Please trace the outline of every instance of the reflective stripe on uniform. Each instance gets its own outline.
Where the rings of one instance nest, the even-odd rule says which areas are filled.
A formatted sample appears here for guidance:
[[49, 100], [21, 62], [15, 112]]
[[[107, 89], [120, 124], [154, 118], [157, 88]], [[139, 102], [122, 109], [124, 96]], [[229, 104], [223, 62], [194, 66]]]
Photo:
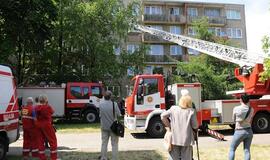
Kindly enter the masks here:
[[30, 152], [30, 149], [23, 149], [23, 152]]
[[45, 151], [39, 151], [40, 154], [45, 154]]
[[53, 150], [55, 151], [51, 151], [51, 153], [57, 153], [57, 150]]
[[33, 149], [32, 152], [38, 152], [40, 150], [36, 149]]

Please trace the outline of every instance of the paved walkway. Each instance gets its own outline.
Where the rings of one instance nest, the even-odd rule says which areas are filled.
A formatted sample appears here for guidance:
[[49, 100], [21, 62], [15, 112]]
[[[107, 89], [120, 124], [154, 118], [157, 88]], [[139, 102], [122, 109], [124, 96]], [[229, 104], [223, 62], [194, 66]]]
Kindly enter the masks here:
[[[90, 133], [86, 134], [57, 134], [59, 150], [62, 151], [78, 151], [99, 152], [100, 150], [101, 142], [101, 138], [100, 133]], [[124, 138], [120, 138], [119, 146], [119, 150], [123, 151], [132, 150], [164, 150], [163, 145], [163, 139], [157, 139], [149, 138], [146, 134], [142, 133], [135, 133], [133, 134], [127, 133]], [[225, 139], [228, 141], [219, 141], [208, 136], [199, 136], [199, 146], [202, 147], [214, 147], [212, 148], [219, 147], [229, 147], [232, 137], [232, 133], [226, 133]], [[265, 145], [270, 145], [270, 137], [269, 139], [270, 134], [255, 134], [252, 144]], [[22, 137], [16, 142], [10, 145], [10, 150], [8, 154], [11, 155], [20, 155], [22, 150]], [[109, 149], [110, 151], [110, 146]]]

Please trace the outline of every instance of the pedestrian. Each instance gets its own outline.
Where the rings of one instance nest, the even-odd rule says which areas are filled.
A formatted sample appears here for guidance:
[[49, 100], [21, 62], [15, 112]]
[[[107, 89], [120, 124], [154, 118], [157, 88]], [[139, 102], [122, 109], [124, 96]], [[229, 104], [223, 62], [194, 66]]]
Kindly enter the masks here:
[[254, 111], [252, 107], [249, 106], [249, 96], [247, 95], [241, 95], [241, 96], [240, 100], [241, 104], [240, 106], [236, 106], [233, 110], [233, 119], [235, 123], [235, 130], [233, 138], [231, 143], [229, 155], [229, 160], [234, 160], [235, 158], [235, 151], [241, 142], [243, 142], [244, 146], [244, 154], [245, 160], [250, 160], [251, 158], [250, 152], [250, 148], [253, 136], [253, 132], [251, 128], [251, 122]]
[[187, 160], [192, 160], [192, 145], [194, 145], [194, 131], [197, 132], [198, 126], [195, 111], [192, 107], [192, 100], [190, 96], [189, 95], [185, 95], [180, 98], [178, 106], [174, 105], [170, 109], [166, 111], [161, 114], [161, 119], [163, 122], [166, 128], [166, 130], [172, 133], [171, 144], [171, 149], [169, 152], [169, 160], [180, 160], [178, 159]]
[[111, 91], [106, 91], [104, 95], [104, 101], [100, 103], [100, 112], [101, 132], [101, 138], [102, 142], [101, 151], [101, 155], [100, 160], [106, 160], [108, 159], [107, 155], [107, 151], [109, 138], [111, 138], [112, 152], [112, 160], [117, 160], [118, 158], [118, 145], [119, 137], [112, 132], [110, 128], [113, 123], [115, 119], [114, 120], [113, 110], [116, 110], [115, 111], [115, 115], [116, 117], [121, 116], [120, 110], [119, 109], [117, 103], [112, 101], [111, 99], [112, 93]]
[[40, 132], [39, 131], [40, 136], [38, 144], [39, 144], [39, 149], [40, 159], [42, 160], [46, 160], [45, 151], [45, 146], [44, 144], [46, 139], [48, 140], [50, 147], [50, 160], [56, 160], [57, 158], [57, 138], [55, 132], [55, 130], [52, 124], [52, 116], [54, 112], [54, 111], [50, 105], [48, 103], [48, 99], [46, 95], [40, 95], [39, 98], [39, 105], [37, 105], [36, 110], [37, 117], [37, 121], [36, 123], [38, 127]]
[[36, 126], [34, 125], [35, 111], [34, 113], [33, 99], [32, 97], [28, 97], [26, 101], [26, 105], [22, 108], [22, 116], [23, 134], [23, 159], [27, 160], [28, 159], [30, 158], [30, 152], [32, 155], [32, 157], [34, 157], [38, 158], [39, 154], [38, 153], [38, 146], [36, 142], [37, 142], [38, 138], [38, 130]]

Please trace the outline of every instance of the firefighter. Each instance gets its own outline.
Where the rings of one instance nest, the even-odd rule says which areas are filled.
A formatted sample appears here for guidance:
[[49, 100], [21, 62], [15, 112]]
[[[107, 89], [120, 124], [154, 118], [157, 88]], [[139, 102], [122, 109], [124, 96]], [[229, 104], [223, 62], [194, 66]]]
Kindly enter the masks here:
[[38, 157], [38, 144], [36, 143], [38, 139], [37, 134], [38, 130], [36, 126], [34, 125], [35, 113], [33, 103], [33, 99], [32, 97], [28, 97], [27, 99], [26, 106], [23, 107], [22, 112], [22, 116], [23, 134], [23, 157], [24, 159], [28, 159], [30, 156], [30, 152], [32, 152], [32, 157]]
[[36, 123], [38, 127], [40, 132], [39, 131], [40, 136], [38, 144], [39, 146], [39, 151], [40, 159], [42, 160], [46, 160], [45, 152], [45, 148], [46, 148], [44, 144], [46, 139], [48, 140], [50, 147], [50, 160], [56, 160], [57, 158], [57, 140], [54, 127], [53, 128], [52, 121], [52, 115], [54, 112], [54, 111], [50, 105], [48, 103], [48, 99], [46, 95], [40, 95], [39, 98], [39, 103], [40, 103], [36, 108], [37, 117], [37, 121]]

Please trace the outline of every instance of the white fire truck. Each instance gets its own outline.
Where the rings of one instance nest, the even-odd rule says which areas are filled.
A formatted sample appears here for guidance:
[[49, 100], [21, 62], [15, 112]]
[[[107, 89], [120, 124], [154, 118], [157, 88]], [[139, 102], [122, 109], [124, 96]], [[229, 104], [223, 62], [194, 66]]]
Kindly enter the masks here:
[[4, 159], [4, 158], [9, 147], [9, 144], [15, 142], [19, 137], [19, 115], [17, 99], [16, 92], [16, 87], [13, 75], [11, 70], [10, 67], [4, 66], [5, 65], [0, 65], [0, 159]]
[[[160, 119], [160, 115], [166, 108], [167, 97], [165, 95], [165, 90], [170, 90], [175, 97], [176, 104], [181, 95], [180, 92], [183, 88], [189, 90], [191, 96], [196, 107], [198, 121], [201, 127], [207, 127], [208, 124], [226, 124], [230, 125], [233, 124], [232, 116], [233, 108], [241, 103], [239, 99], [227, 100], [217, 100], [201, 101], [201, 83], [183, 84], [174, 84], [165, 89], [164, 79], [162, 75], [137, 75], [132, 80], [134, 84], [133, 90], [130, 96], [126, 98], [126, 105], [127, 114], [125, 117], [125, 126], [132, 130], [140, 130], [145, 131], [153, 137], [162, 137], [166, 131]], [[252, 127], [255, 132], [270, 132], [270, 99], [264, 98], [265, 95], [270, 94], [270, 80], [263, 82], [259, 82], [259, 75], [263, 70], [263, 64], [264, 57], [259, 55], [251, 55], [245, 50], [228, 46], [218, 44], [197, 39], [180, 35], [171, 34], [171, 33], [144, 26], [137, 26], [137, 29], [150, 34], [158, 36], [168, 41], [176, 43], [184, 47], [190, 48], [217, 58], [240, 65], [241, 67], [235, 69], [235, 75], [244, 85], [244, 89], [242, 90], [228, 92], [228, 94], [234, 94], [238, 99], [240, 95], [244, 93], [248, 94], [252, 99], [249, 104], [254, 108], [254, 117], [252, 123]]]
[[97, 122], [99, 119], [99, 104], [102, 97], [103, 90], [103, 86], [101, 83], [81, 82], [70, 82], [58, 87], [46, 87], [48, 86], [40, 87], [22, 87], [18, 88], [18, 97], [22, 98], [22, 104], [25, 104], [27, 97], [31, 97], [35, 98], [42, 94], [48, 95], [49, 103], [53, 108], [55, 110], [54, 117], [70, 119], [77, 118], [81, 119], [89, 123]]

